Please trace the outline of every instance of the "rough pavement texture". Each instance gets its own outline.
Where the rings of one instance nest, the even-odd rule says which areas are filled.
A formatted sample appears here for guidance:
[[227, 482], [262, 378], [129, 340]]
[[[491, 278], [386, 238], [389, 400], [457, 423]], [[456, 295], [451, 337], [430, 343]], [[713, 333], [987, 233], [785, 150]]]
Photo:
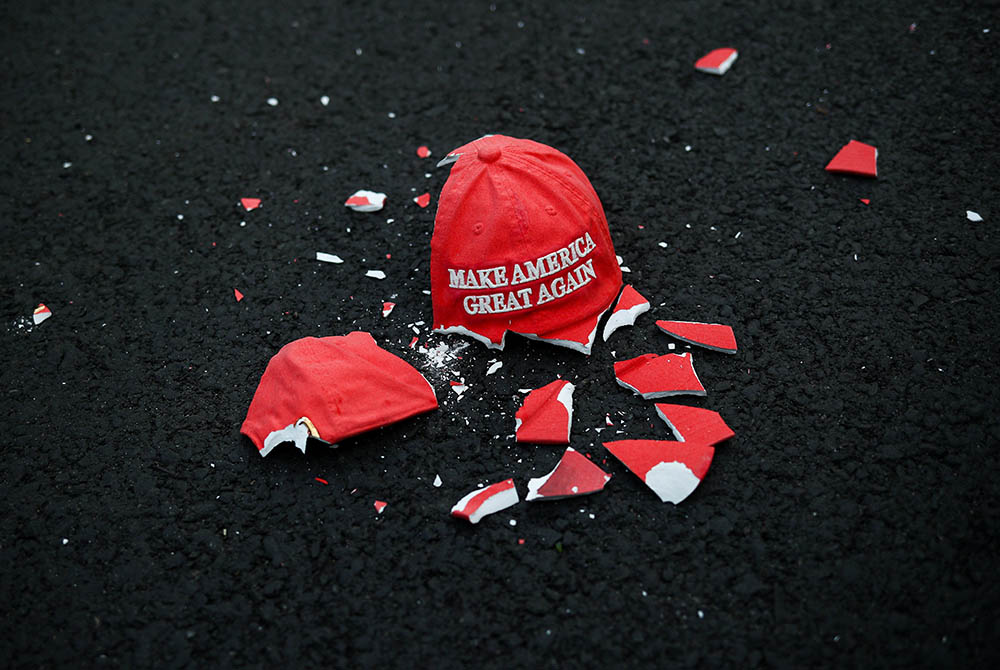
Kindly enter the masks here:
[[[54, 3], [2, 10], [0, 295], [4, 446], [0, 480], [0, 598], [6, 613], [1, 654], [11, 667], [272, 667], [278, 663], [362, 667], [997, 667], [1000, 593], [995, 571], [1000, 525], [997, 347], [1000, 252], [997, 3], [769, 2], [407, 4], [290, 2]], [[449, 150], [490, 131], [535, 139], [566, 152], [584, 169], [605, 204], [616, 248], [654, 309], [587, 356], [514, 337], [502, 356], [473, 343], [442, 367], [408, 345], [419, 320], [420, 346], [457, 348], [465, 339], [430, 335], [429, 246], [436, 200], [449, 170], [432, 166]], [[263, 459], [237, 431], [268, 358], [295, 337], [344, 334], [360, 328], [426, 373], [443, 405], [435, 413], [304, 455], [286, 446]], [[681, 505], [664, 504], [603, 450], [601, 440], [672, 436], [652, 406], [614, 384], [613, 361], [668, 348], [656, 318], [732, 324], [741, 348], [735, 356], [694, 350], [707, 398], [683, 400], [719, 411], [738, 435], [719, 447], [705, 482]], [[522, 394], [559, 376], [577, 385], [572, 444], [615, 475], [602, 493], [577, 500], [519, 505], [473, 526], [449, 518], [449, 508], [476, 484], [514, 477], [519, 485], [552, 469], [563, 448], [514, 445], [512, 425]], [[822, 167], [851, 138], [879, 147], [878, 180], [830, 175]], [[695, 72], [694, 59], [725, 44], [739, 48], [740, 58], [722, 78]], [[341, 203], [358, 188], [385, 191], [390, 199], [378, 214], [351, 213]], [[39, 301], [55, 315], [41, 326], [27, 325]], [[317, 263], [317, 250], [341, 255], [342, 265]], [[252, 213], [237, 206], [247, 195], [264, 200]], [[427, 190], [434, 199], [426, 210], [410, 200]], [[459, 398], [448, 385], [463, 378], [470, 388]], [[384, 299], [399, 303], [388, 319], [380, 315]]]

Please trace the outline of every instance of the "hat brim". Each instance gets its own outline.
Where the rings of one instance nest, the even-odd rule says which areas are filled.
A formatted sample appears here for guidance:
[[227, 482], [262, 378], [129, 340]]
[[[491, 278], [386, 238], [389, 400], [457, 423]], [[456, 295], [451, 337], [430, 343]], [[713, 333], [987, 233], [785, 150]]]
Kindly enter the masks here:
[[292, 443], [304, 453], [308, 439], [319, 439], [329, 444], [430, 411], [438, 406], [433, 387], [412, 365], [378, 345], [368, 332], [356, 331], [346, 335], [320, 338], [306, 337], [285, 345], [269, 362], [259, 382], [240, 432], [250, 438], [263, 457], [280, 444]]

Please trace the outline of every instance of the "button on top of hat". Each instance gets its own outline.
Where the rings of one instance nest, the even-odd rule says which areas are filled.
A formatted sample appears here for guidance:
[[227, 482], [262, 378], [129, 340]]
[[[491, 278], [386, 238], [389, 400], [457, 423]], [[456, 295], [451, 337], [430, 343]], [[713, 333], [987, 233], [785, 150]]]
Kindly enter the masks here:
[[501, 155], [501, 150], [499, 146], [491, 145], [493, 146], [488, 145], [478, 149], [477, 155], [480, 161], [487, 163], [492, 163], [499, 159]]

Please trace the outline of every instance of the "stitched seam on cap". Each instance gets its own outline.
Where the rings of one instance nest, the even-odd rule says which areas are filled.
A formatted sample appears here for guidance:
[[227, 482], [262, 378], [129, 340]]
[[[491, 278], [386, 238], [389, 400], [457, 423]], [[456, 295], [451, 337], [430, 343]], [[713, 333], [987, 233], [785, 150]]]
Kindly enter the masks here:
[[[548, 178], [556, 182], [568, 191], [570, 195], [586, 208], [594, 218], [595, 222], [600, 222], [602, 218], [588, 198], [581, 194], [575, 186], [569, 182], [561, 175], [538, 162], [530, 161], [517, 153], [510, 155], [514, 162], [518, 163], [523, 167], [527, 167], [536, 168]], [[590, 180], [580, 171], [584, 178]]]
[[486, 170], [494, 180], [498, 187], [503, 190], [508, 201], [512, 203], [512, 209], [517, 220], [518, 230], [518, 238], [516, 242], [518, 249], [522, 254], [527, 250], [526, 245], [526, 235], [529, 224], [527, 214], [522, 205], [520, 197], [515, 194], [507, 182], [506, 174], [504, 170], [497, 170], [497, 174], [493, 174], [491, 169], [496, 163], [486, 165]]

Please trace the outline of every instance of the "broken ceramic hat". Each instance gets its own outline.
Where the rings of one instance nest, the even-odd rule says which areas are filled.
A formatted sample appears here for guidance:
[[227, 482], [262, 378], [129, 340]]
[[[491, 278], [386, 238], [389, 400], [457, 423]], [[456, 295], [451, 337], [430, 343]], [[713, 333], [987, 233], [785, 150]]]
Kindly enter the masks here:
[[595, 338], [598, 321], [618, 295], [622, 280], [602, 204], [585, 174], [568, 156], [548, 146], [528, 140], [490, 134], [451, 152], [440, 164], [455, 163], [440, 195], [431, 245], [431, 290], [435, 331], [462, 334], [481, 341], [490, 348], [503, 349], [508, 331], [589, 354]]
[[306, 337], [287, 344], [270, 360], [257, 388], [240, 431], [249, 437], [264, 457], [282, 442], [293, 442], [304, 454], [308, 437], [331, 443], [435, 409], [438, 405], [433, 388], [421, 374], [407, 362], [380, 347], [368, 332], [356, 331], [347, 335], [318, 338]]

